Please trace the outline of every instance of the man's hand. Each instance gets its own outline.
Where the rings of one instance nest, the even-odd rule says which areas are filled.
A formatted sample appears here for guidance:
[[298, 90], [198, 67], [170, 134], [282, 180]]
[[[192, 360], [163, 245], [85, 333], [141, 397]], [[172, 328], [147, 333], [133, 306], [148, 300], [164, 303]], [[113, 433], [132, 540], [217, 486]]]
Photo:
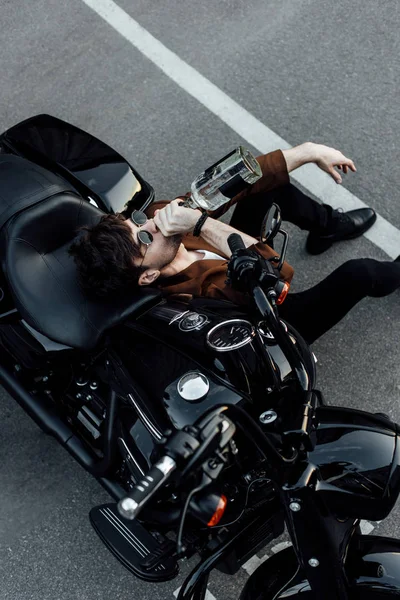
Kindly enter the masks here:
[[182, 200], [180, 198], [172, 201], [162, 209], [156, 211], [153, 219], [155, 224], [164, 236], [167, 237], [177, 234], [183, 234], [192, 232], [202, 212], [196, 209], [186, 208], [179, 205]]
[[345, 173], [349, 170], [356, 172], [356, 168], [352, 160], [346, 157], [339, 151], [333, 148], [320, 144], [316, 144], [311, 142], [307, 142], [298, 146], [284, 150], [282, 152], [286, 161], [288, 172], [289, 173], [305, 164], [313, 162], [321, 169], [329, 174], [338, 184], [342, 183], [342, 178], [336, 169], [337, 168]]
[[337, 184], [342, 183], [342, 176], [336, 171], [335, 166], [346, 174], [349, 168], [352, 172], [356, 172], [356, 168], [352, 160], [346, 157], [339, 151], [333, 148], [319, 144], [313, 144], [315, 152], [315, 157], [314, 161], [318, 166], [320, 168], [330, 174]]

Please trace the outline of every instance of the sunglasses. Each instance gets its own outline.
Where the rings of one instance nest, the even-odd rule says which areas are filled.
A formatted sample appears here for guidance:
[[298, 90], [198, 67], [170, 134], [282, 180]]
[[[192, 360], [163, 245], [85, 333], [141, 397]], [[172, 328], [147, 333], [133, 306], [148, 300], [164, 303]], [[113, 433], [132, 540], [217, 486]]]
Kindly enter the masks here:
[[[143, 264], [148, 248], [153, 241], [153, 235], [147, 231], [139, 230], [137, 234], [138, 241], [146, 247], [144, 255], [139, 268], [141, 268]], [[146, 214], [142, 211], [135, 210], [132, 213], [130, 218], [133, 223], [140, 228], [141, 227], [146, 224], [147, 220], [148, 220]]]

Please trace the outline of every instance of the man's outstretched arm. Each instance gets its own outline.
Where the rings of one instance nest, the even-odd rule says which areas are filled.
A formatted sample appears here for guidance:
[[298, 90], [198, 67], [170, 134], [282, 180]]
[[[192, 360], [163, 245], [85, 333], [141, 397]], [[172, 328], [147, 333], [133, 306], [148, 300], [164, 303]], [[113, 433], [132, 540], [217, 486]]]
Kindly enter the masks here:
[[249, 188], [240, 193], [224, 205], [210, 213], [214, 218], [219, 218], [232, 206], [250, 196], [261, 193], [289, 184], [289, 173], [308, 163], [313, 163], [326, 172], [339, 184], [343, 181], [338, 169], [345, 173], [349, 170], [356, 172], [354, 162], [335, 149], [324, 145], [311, 142], [306, 142], [298, 146], [285, 150], [278, 150], [256, 157], [262, 169], [262, 177]]
[[288, 173], [308, 163], [314, 163], [320, 168], [329, 174], [338, 184], [342, 183], [342, 177], [336, 169], [337, 168], [346, 173], [350, 170], [356, 173], [356, 168], [353, 161], [345, 156], [339, 150], [320, 144], [316, 144], [311, 142], [307, 142], [298, 146], [285, 150], [281, 150], [285, 159]]

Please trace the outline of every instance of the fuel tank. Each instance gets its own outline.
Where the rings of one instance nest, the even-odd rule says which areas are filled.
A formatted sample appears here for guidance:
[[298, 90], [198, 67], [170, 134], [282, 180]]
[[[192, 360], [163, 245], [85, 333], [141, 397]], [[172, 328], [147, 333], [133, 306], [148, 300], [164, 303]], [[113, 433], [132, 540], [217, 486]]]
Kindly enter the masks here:
[[[206, 410], [214, 405], [222, 403], [239, 403], [256, 416], [272, 406], [282, 391], [294, 385], [295, 379], [290, 366], [279, 346], [265, 328], [261, 328], [248, 313], [227, 302], [202, 302], [201, 307], [169, 301], [154, 308], [128, 326], [132, 338], [126, 338], [127, 347], [120, 352], [122, 356], [130, 355], [128, 368], [133, 377], [148, 391], [154, 405], [165, 412], [174, 427], [179, 428], [192, 423]], [[293, 343], [297, 344], [296, 338], [291, 334]]]

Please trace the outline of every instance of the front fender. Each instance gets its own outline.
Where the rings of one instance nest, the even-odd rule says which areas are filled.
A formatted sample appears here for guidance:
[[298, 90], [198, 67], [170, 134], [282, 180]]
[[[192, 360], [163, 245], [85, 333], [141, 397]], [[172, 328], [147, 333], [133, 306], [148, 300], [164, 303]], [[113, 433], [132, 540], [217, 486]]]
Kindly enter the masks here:
[[[240, 600], [274, 600], [281, 597], [281, 591], [286, 588], [295, 586], [297, 581], [301, 582], [304, 578], [300, 575], [299, 565], [293, 548], [289, 547], [279, 552], [260, 565], [249, 578], [240, 596]], [[314, 596], [304, 596], [304, 600], [314, 599]], [[307, 580], [304, 584], [308, 587]]]
[[[351, 585], [350, 592], [352, 598], [359, 600], [381, 600], [393, 598], [400, 598], [400, 540], [389, 538], [370, 536], [357, 536], [351, 546], [345, 568]], [[261, 565], [249, 578], [239, 600], [271, 600], [288, 599], [301, 597], [302, 600], [317, 600], [299, 566], [294, 550], [290, 547], [276, 554]]]
[[[400, 540], [392, 538], [369, 536], [361, 536], [356, 538], [350, 549], [349, 556], [346, 565], [346, 569], [349, 579], [353, 584], [359, 595], [357, 597], [379, 598], [394, 597], [400, 597]], [[363, 594], [364, 590], [369, 595]]]

